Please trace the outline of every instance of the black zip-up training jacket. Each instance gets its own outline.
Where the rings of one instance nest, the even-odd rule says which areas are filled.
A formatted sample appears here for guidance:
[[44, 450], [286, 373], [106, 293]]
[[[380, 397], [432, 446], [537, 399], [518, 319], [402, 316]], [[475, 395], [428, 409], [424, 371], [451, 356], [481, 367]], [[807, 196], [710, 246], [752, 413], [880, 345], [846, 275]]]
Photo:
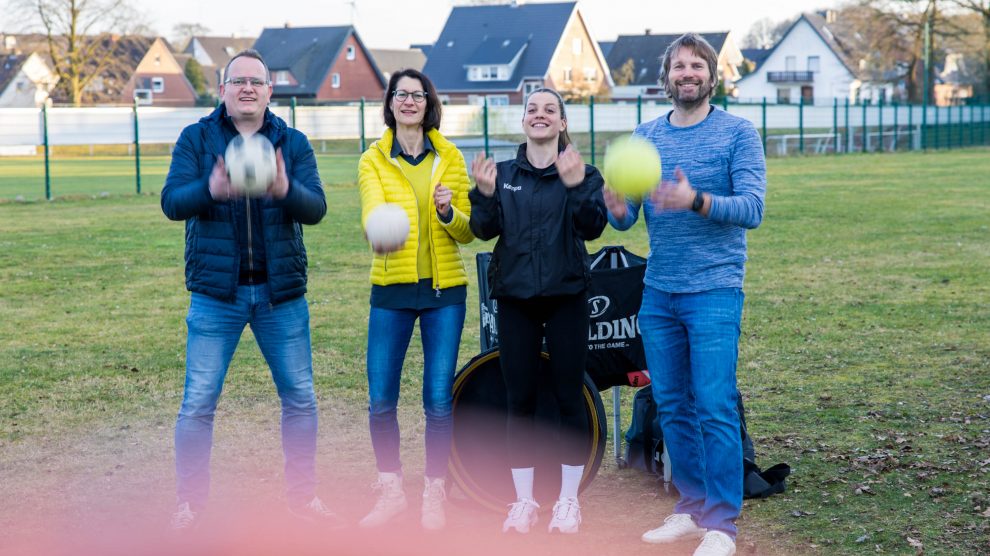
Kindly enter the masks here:
[[515, 159], [498, 163], [495, 195], [487, 198], [474, 187], [469, 193], [472, 208], [470, 220], [471, 231], [480, 239], [487, 240], [498, 236], [488, 271], [490, 289], [492, 298], [525, 299], [544, 296], [579, 294], [587, 288], [585, 242], [599, 237], [608, 221], [602, 190], [604, 181], [598, 170], [592, 165], [585, 165], [585, 179], [579, 186], [568, 189], [560, 179], [555, 166], [543, 170], [535, 169], [526, 158], [526, 144], [521, 144]]

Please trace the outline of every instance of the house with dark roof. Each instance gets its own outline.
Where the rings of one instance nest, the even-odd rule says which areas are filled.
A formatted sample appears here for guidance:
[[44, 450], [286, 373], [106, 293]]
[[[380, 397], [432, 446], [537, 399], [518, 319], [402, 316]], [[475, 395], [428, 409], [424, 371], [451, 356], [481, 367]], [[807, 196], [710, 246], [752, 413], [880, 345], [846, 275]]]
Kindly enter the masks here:
[[140, 61], [136, 66], [121, 94], [120, 102], [127, 103], [137, 100], [138, 104], [171, 107], [184, 107], [195, 106], [198, 95], [185, 75], [184, 65], [177, 60], [165, 38], [158, 37], [154, 40]]
[[[653, 34], [648, 30], [644, 35], [620, 35], [609, 51], [608, 64], [612, 71], [612, 76], [616, 83], [612, 98], [617, 101], [634, 100], [640, 97], [647, 99], [662, 99], [666, 97], [663, 87], [658, 84], [659, 71], [661, 66], [661, 60], [668, 46], [683, 34]], [[699, 34], [718, 52], [718, 70], [723, 91], [731, 92], [736, 81], [740, 78], [739, 67], [743, 61], [743, 57], [728, 31]]]
[[740, 50], [745, 62], [750, 65], [749, 72], [754, 71], [760, 67], [771, 51], [771, 48], [745, 48]]
[[274, 90], [272, 99], [287, 101], [293, 97], [317, 101], [351, 101], [363, 98], [378, 99], [383, 97], [386, 83], [370, 52], [365, 46], [353, 26], [332, 27], [303, 27], [265, 28], [253, 47], [264, 57], [271, 71]]
[[394, 72], [404, 69], [409, 69], [422, 70], [427, 58], [423, 50], [416, 48], [408, 49], [371, 49], [370, 51], [375, 62], [378, 68], [382, 73], [384, 79], [386, 83]]
[[594, 95], [608, 95], [613, 85], [606, 60], [591, 33], [575, 2], [458, 6], [453, 8], [438, 39], [430, 51], [423, 72], [430, 77], [445, 102], [458, 102], [500, 104], [521, 103], [529, 92], [542, 87], [555, 88], [567, 99], [579, 99]]
[[[156, 39], [137, 35], [115, 35], [105, 34], [94, 38], [99, 43], [88, 60], [87, 75], [91, 75], [99, 69], [98, 73], [92, 78], [82, 91], [82, 105], [108, 104], [133, 104], [134, 100], [132, 93], [125, 94], [125, 90], [130, 82], [137, 67], [149, 52]], [[53, 90], [50, 96], [55, 103], [70, 103], [70, 96], [63, 80]], [[109, 62], [100, 69], [100, 61], [109, 53]]]
[[228, 62], [236, 53], [252, 47], [256, 39], [248, 37], [193, 36], [182, 52], [196, 59], [201, 66], [208, 90], [216, 94], [223, 77], [222, 74]]
[[865, 61], [855, 59], [835, 20], [835, 11], [821, 13], [803, 13], [788, 29], [777, 43], [772, 47], [756, 70], [738, 81], [736, 95], [742, 101], [767, 101], [782, 104], [803, 102], [807, 104], [831, 104], [836, 99], [853, 103], [885, 101], [890, 102], [899, 86], [902, 77], [899, 72], [887, 73], [878, 80], [865, 71]]
[[42, 106], [48, 98], [50, 92], [55, 86], [58, 81], [58, 77], [38, 52], [25, 53], [14, 53], [0, 54], [0, 108], [21, 107], [25, 108]]

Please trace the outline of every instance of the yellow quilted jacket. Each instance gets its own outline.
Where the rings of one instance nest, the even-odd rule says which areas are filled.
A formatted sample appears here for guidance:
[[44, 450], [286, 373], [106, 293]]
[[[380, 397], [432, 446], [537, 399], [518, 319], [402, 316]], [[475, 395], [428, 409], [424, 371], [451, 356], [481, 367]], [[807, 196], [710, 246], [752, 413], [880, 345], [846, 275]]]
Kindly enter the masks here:
[[410, 220], [409, 241], [398, 251], [384, 255], [374, 254], [370, 276], [372, 285], [385, 285], [418, 282], [417, 257], [419, 226], [429, 225], [430, 233], [434, 289], [468, 284], [467, 276], [457, 243], [468, 243], [475, 239], [469, 227], [470, 205], [468, 194], [470, 183], [464, 158], [458, 149], [435, 129], [427, 133], [436, 153], [432, 173], [430, 189], [441, 183], [453, 192], [452, 203], [453, 217], [450, 223], [444, 224], [433, 209], [428, 223], [420, 222], [415, 193], [397, 161], [390, 156], [395, 133], [390, 129], [386, 129], [381, 139], [370, 145], [360, 158], [358, 178], [362, 209], [362, 230], [370, 212], [383, 203], [394, 203], [404, 208]]

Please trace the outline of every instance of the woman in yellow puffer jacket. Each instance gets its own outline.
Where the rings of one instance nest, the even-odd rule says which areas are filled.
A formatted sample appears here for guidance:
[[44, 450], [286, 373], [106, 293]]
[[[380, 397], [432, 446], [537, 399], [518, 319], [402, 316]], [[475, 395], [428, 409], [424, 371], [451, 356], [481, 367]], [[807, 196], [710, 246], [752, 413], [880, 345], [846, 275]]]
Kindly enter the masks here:
[[459, 150], [439, 133], [441, 106], [432, 82], [419, 71], [408, 69], [393, 73], [385, 93], [383, 113], [388, 130], [362, 154], [359, 165], [359, 184], [362, 207], [362, 227], [377, 219], [376, 210], [387, 211], [392, 204], [402, 208], [409, 221], [409, 235], [401, 246], [372, 240], [374, 255], [371, 272], [371, 305], [368, 332], [367, 363], [369, 390], [369, 426], [377, 465], [379, 498], [370, 513], [359, 523], [363, 527], [376, 527], [386, 524], [406, 509], [399, 452], [399, 431], [396, 413], [402, 366], [415, 323], [419, 318], [424, 356], [423, 401], [426, 420], [426, 468], [421, 520], [423, 528], [434, 530], [445, 527], [444, 485], [451, 444], [452, 385], [465, 313], [467, 274], [457, 245], [474, 239], [469, 227], [470, 203], [467, 196], [470, 185], [464, 159]]

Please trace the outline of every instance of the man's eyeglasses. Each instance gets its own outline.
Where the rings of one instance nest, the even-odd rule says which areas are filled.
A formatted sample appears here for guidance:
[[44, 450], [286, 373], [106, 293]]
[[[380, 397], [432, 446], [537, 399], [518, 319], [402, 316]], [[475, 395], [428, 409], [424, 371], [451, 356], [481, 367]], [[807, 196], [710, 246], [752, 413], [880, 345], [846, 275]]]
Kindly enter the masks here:
[[412, 97], [413, 101], [418, 104], [423, 103], [426, 99], [427, 93], [423, 91], [408, 92], [404, 90], [397, 90], [393, 92], [394, 98], [400, 102], [404, 102], [407, 98]]
[[232, 85], [236, 87], [242, 87], [249, 84], [253, 87], [261, 87], [267, 85], [268, 81], [257, 78], [236, 77], [226, 79], [223, 83]]

